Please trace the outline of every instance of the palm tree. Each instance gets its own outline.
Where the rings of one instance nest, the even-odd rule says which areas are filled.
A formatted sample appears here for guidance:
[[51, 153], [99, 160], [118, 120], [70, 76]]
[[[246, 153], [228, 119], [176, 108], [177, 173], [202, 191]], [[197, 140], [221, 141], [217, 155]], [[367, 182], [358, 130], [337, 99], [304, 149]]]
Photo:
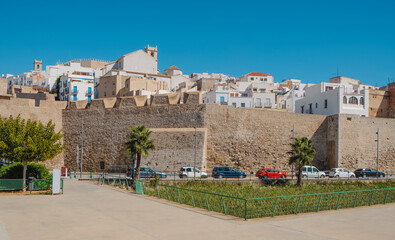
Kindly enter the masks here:
[[289, 164], [296, 164], [298, 169], [297, 182], [297, 184], [300, 188], [302, 185], [302, 167], [305, 165], [311, 165], [311, 162], [316, 152], [314, 148], [313, 147], [313, 141], [305, 137], [301, 138], [296, 138], [294, 139], [294, 143], [290, 144], [292, 149], [288, 154], [290, 154]]
[[149, 138], [151, 131], [150, 131], [143, 125], [139, 126], [131, 127], [130, 132], [127, 134], [128, 140], [126, 143], [128, 152], [130, 153], [131, 157], [136, 156], [137, 160], [136, 165], [136, 170], [135, 175], [132, 176], [136, 179], [140, 178], [141, 155], [142, 156], [148, 156], [148, 151], [154, 149], [154, 147], [153, 140]]

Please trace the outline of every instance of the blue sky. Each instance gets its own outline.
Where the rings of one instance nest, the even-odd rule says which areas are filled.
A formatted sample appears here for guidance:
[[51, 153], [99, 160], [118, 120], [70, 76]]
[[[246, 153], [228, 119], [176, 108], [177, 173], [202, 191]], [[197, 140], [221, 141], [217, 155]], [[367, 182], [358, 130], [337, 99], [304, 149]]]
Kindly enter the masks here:
[[89, 58], [116, 60], [122, 55], [143, 48], [148, 44], [158, 46], [159, 69], [163, 70], [174, 64], [188, 74], [195, 72], [220, 72], [237, 76], [250, 72], [270, 72], [276, 81], [291, 78], [298, 78], [305, 82], [313, 83], [325, 81], [338, 74], [356, 78], [367, 84], [383, 86], [390, 80], [395, 81], [395, 1], [376, 0], [310, 1], [279, 0], [267, 1], [203, 1], [78, 1], [3, 1], [0, 17], [0, 73], [16, 74], [32, 70], [34, 58], [43, 60], [44, 64], [52, 65], [59, 61], [65, 62], [72, 59]]

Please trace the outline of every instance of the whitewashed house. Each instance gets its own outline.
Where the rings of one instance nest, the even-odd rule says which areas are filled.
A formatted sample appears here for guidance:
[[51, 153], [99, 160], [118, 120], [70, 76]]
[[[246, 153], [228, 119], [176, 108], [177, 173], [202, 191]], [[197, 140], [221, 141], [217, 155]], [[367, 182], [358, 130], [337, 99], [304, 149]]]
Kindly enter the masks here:
[[307, 88], [305, 89], [305, 97], [295, 101], [295, 112], [298, 113], [319, 114], [323, 115], [344, 114], [353, 114], [363, 116], [368, 116], [369, 108], [369, 86], [359, 84], [358, 80], [342, 77], [331, 78], [330, 83], [323, 82]]
[[59, 86], [59, 97], [61, 101], [73, 101], [86, 100], [89, 102], [94, 99], [94, 77], [92, 73], [86, 72], [75, 72], [71, 74], [63, 74], [60, 79]]

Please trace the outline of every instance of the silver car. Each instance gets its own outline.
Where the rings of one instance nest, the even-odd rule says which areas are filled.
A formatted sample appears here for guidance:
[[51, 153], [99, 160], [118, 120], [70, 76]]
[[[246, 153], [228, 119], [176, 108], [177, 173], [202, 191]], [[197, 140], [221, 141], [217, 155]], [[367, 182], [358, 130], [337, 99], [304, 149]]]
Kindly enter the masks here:
[[355, 178], [355, 174], [349, 170], [348, 169], [340, 168], [332, 168], [330, 172], [329, 173], [329, 177], [332, 178]]

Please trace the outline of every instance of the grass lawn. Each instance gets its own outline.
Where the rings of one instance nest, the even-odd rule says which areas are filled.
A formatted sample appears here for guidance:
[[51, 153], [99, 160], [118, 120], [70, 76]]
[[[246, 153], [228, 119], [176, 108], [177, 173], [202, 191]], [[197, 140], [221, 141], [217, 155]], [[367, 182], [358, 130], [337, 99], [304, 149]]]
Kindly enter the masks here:
[[[244, 218], [254, 218], [310, 212], [326, 210], [332, 210], [377, 204], [381, 204], [395, 202], [395, 190], [386, 190], [368, 191], [345, 193], [338, 194], [334, 192], [340, 192], [389, 188], [395, 188], [395, 181], [390, 181], [369, 183], [363, 182], [333, 182], [313, 183], [307, 184], [301, 188], [290, 184], [277, 185], [271, 186], [248, 183], [193, 182], [189, 182], [179, 182], [171, 186], [159, 185], [155, 187], [147, 183], [144, 186], [144, 193], [153, 196], [189, 205]], [[303, 194], [314, 194], [300, 197], [278, 197], [280, 196], [301, 195]], [[264, 199], [247, 200], [251, 198], [266, 198]], [[334, 193], [332, 194], [317, 194], [318, 193]]]

